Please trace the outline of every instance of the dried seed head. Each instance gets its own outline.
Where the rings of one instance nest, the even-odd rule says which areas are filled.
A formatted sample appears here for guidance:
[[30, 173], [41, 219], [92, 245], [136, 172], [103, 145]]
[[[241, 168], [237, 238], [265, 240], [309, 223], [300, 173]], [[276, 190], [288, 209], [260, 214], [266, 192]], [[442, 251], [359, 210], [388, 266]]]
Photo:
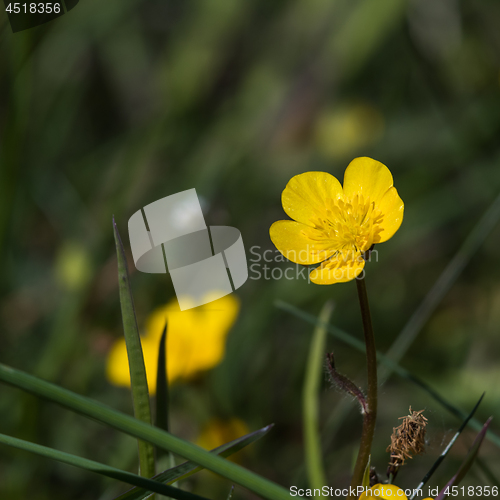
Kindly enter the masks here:
[[390, 452], [391, 458], [387, 474], [395, 476], [399, 467], [405, 463], [405, 460], [411, 458], [416, 455], [422, 454], [425, 450], [425, 437], [427, 420], [422, 414], [425, 410], [413, 411], [410, 406], [410, 414], [404, 417], [400, 417], [403, 421], [401, 425], [393, 429], [393, 433], [391, 437], [391, 443], [386, 451]]

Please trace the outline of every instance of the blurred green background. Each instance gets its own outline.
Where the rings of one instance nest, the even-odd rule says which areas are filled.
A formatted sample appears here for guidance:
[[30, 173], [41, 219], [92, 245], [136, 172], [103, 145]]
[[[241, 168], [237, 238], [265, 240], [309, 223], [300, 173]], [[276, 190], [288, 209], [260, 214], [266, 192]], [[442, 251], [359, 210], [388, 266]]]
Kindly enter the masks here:
[[[136, 210], [157, 199], [193, 187], [203, 200], [207, 224], [235, 226], [241, 231], [249, 259], [251, 246], [275, 250], [267, 234], [272, 221], [286, 218], [280, 203], [281, 192], [291, 176], [310, 170], [325, 170], [340, 178], [352, 157], [373, 156], [390, 168], [405, 206], [405, 221], [394, 238], [378, 248], [378, 262], [368, 265], [366, 278], [379, 350], [386, 351], [500, 190], [500, 5], [499, 1], [449, 0], [280, 0], [270, 1], [194, 0], [81, 0], [77, 7], [54, 22], [12, 35], [5, 12], [0, 13], [0, 347], [1, 361], [131, 413], [130, 390], [110, 386], [105, 377], [106, 352], [122, 332], [111, 218], [114, 213], [128, 252], [127, 220]], [[193, 381], [172, 386], [172, 432], [193, 442], [209, 419], [238, 417], [252, 430], [273, 422], [276, 428], [239, 458], [242, 464], [287, 487], [306, 485], [300, 396], [312, 326], [275, 307], [278, 298], [317, 316], [327, 298], [337, 302], [333, 323], [362, 339], [355, 283], [320, 287], [303, 280], [249, 280], [237, 293], [242, 302], [239, 318], [228, 337], [226, 357], [221, 365]], [[477, 414], [480, 420], [499, 415], [500, 228], [496, 227], [487, 237], [403, 358], [402, 364], [465, 410], [470, 410], [484, 390], [487, 395]], [[0, 431], [136, 472], [136, 441], [60, 408], [2, 385], [0, 392]], [[128, 488], [98, 476], [1, 446], [0, 451], [0, 498], [10, 500], [109, 499]], [[428, 451], [401, 469], [397, 484], [414, 488], [461, 423], [420, 389], [395, 375], [381, 388], [379, 418], [371, 461], [384, 476], [391, 431], [410, 406], [428, 417]], [[347, 486], [362, 423], [357, 406], [325, 381], [321, 394], [322, 443], [330, 487]], [[175, 296], [169, 277], [136, 273], [131, 276], [140, 328], [153, 310]], [[335, 350], [338, 369], [364, 385], [364, 359], [358, 352], [329, 337], [328, 350]], [[430, 483], [443, 486], [452, 476], [471, 443], [474, 431], [466, 431]], [[183, 486], [211, 498], [226, 498], [230, 484], [206, 472], [191, 477]], [[493, 473], [500, 477], [499, 448], [486, 442], [480, 454]], [[492, 484], [476, 465], [463, 484]], [[256, 496], [238, 487], [234, 497], [249, 500]]]

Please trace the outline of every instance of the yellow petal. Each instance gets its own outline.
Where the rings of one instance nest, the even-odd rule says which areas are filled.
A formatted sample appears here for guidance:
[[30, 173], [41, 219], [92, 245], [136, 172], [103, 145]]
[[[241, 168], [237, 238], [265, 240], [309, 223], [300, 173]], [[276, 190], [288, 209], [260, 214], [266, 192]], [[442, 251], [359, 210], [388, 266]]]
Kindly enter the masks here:
[[[107, 358], [106, 375], [109, 381], [114, 385], [126, 387], [130, 387], [130, 374], [125, 339], [121, 338], [115, 342]], [[142, 337], [141, 342], [146, 370], [149, 393], [153, 395], [156, 389], [156, 374], [157, 368], [158, 346], [157, 342], [147, 337]]]
[[315, 264], [321, 262], [334, 252], [331, 250], [327, 251], [324, 244], [321, 243], [321, 234], [315, 229], [298, 222], [292, 221], [278, 221], [273, 223], [270, 229], [270, 238], [278, 250], [289, 260], [295, 263], [306, 265], [311, 264]]
[[342, 188], [339, 181], [335, 177], [328, 173], [324, 172], [307, 172], [302, 174], [295, 176], [290, 180], [282, 194], [282, 204], [285, 211], [291, 218], [306, 225], [313, 226], [318, 218], [324, 218], [327, 209], [330, 205], [330, 200], [338, 198], [342, 196]]
[[313, 283], [318, 284], [330, 284], [350, 281], [356, 278], [363, 270], [365, 262], [360, 253], [358, 252], [353, 255], [342, 254], [340, 253], [335, 257], [333, 257], [327, 261], [310, 273], [310, 278]]
[[123, 337], [114, 343], [107, 357], [106, 374], [109, 381], [115, 385], [122, 386], [130, 386], [130, 378], [128, 361], [125, 341]]
[[363, 492], [359, 499], [360, 500], [376, 499], [391, 500], [397, 499], [400, 500], [407, 500], [407, 497], [402, 489], [394, 485], [390, 484], [378, 484], [369, 489], [370, 493]]
[[343, 191], [346, 198], [350, 199], [357, 195], [362, 195], [366, 201], [368, 196], [370, 202], [375, 202], [376, 205], [393, 185], [393, 178], [391, 173], [385, 165], [373, 159], [366, 157], [360, 157], [353, 160], [348, 166], [344, 175], [344, 180]]
[[392, 186], [385, 194], [377, 205], [376, 208], [380, 210], [383, 217], [382, 222], [377, 225], [382, 231], [378, 236], [376, 243], [381, 243], [386, 241], [392, 237], [399, 228], [403, 220], [404, 204], [402, 200], [399, 196], [396, 189]]
[[[168, 317], [167, 354], [167, 367], [169, 381], [192, 378], [202, 371], [213, 368], [221, 362], [225, 353], [226, 339], [230, 329], [237, 317], [239, 309], [239, 300], [233, 293], [219, 299], [198, 307], [181, 312], [176, 304], [176, 311], [170, 304], [166, 306]], [[163, 326], [157, 331], [152, 331], [153, 320], [147, 324], [147, 334], [160, 338]]]
[[247, 434], [250, 432], [248, 426], [241, 420], [237, 418], [232, 418], [225, 420], [214, 418], [209, 421], [203, 428], [196, 441], [196, 444], [204, 449], [211, 450]]

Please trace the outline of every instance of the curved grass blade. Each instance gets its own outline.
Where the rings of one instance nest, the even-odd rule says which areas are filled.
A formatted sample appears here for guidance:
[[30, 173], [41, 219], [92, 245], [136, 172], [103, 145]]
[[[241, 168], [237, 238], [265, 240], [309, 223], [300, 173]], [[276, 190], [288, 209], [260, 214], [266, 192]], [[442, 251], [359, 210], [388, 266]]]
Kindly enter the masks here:
[[364, 472], [362, 484], [364, 490], [368, 489], [370, 486], [370, 479], [371, 459], [371, 454], [368, 460], [367, 465]]
[[2, 434], [0, 434], [0, 443], [33, 453], [48, 458], [102, 475], [130, 484], [149, 489], [151, 491], [180, 500], [208, 500], [205, 498], [150, 479], [97, 462], [23, 440]]
[[[113, 224], [114, 236], [117, 254], [118, 268], [119, 290], [122, 316], [130, 373], [131, 386], [135, 418], [151, 426], [151, 413], [148, 386], [142, 348], [130, 284], [125, 252], [115, 221], [113, 217]], [[145, 477], [152, 477], [155, 473], [154, 448], [150, 443], [138, 440], [139, 454], [140, 474]]]
[[457, 473], [446, 485], [441, 491], [436, 499], [437, 500], [442, 500], [445, 498], [447, 490], [453, 486], [458, 485], [465, 476], [471, 467], [478, 453], [488, 429], [492, 419], [491, 416], [486, 422], [483, 427], [481, 431], [476, 437], [472, 446], [466, 458], [460, 467]]
[[[218, 454], [223, 457], [227, 457], [239, 451], [268, 433], [275, 424], [272, 424], [211, 450], [210, 453]], [[181, 479], [184, 479], [203, 469], [193, 462], [186, 462], [175, 467], [169, 469], [155, 476], [154, 479], [163, 483], [171, 484]], [[152, 493], [142, 488], [133, 488], [113, 500], [143, 500]]]
[[[384, 354], [378, 351], [377, 356], [378, 361], [390, 367], [392, 371], [422, 388], [426, 392], [453, 415], [462, 420], [466, 419], [468, 415], [462, 410], [458, 408], [448, 401], [425, 382], [398, 364]], [[327, 331], [336, 338], [361, 352], [365, 352], [365, 347], [363, 343], [348, 333], [332, 325], [327, 325]], [[315, 316], [281, 300], [276, 300], [275, 306], [311, 324], [316, 325], [320, 324]], [[500, 448], [500, 436], [490, 431], [487, 434], [487, 439]], [[483, 426], [477, 419], [473, 418], [468, 421], [468, 425], [476, 431], [480, 431]]]
[[311, 488], [321, 489], [326, 484], [326, 477], [323, 464], [319, 426], [319, 393], [323, 370], [323, 362], [325, 353], [326, 337], [326, 329], [334, 307], [331, 301], [325, 303], [318, 318], [318, 322], [313, 333], [306, 367], [306, 371], [303, 389], [303, 422], [304, 430], [306, 471]]
[[[413, 494], [410, 498], [410, 500], [414, 498], [417, 493], [428, 481], [434, 473], [445, 458], [448, 453], [458, 438], [459, 436], [475, 413], [481, 402], [484, 397], [485, 393], [483, 393], [471, 412], [462, 424], [441, 454], [431, 468], [424, 477], [416, 489], [413, 490]], [[484, 429], [484, 425], [481, 431], [481, 433]]]
[[236, 464], [223, 459], [191, 443], [176, 437], [159, 429], [90, 399], [0, 363], [0, 380], [31, 393], [62, 405], [70, 409], [113, 427], [135, 437], [172, 452], [228, 479], [232, 482], [242, 486], [269, 500], [289, 500], [289, 492], [284, 488]]

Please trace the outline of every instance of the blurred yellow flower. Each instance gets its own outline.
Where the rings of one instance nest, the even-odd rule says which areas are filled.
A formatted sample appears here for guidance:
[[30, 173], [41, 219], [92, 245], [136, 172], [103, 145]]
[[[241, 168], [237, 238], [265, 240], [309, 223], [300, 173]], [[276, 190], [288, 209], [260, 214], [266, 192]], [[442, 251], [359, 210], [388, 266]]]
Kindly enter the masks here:
[[237, 438], [244, 436], [250, 432], [246, 424], [241, 420], [237, 418], [232, 418], [227, 420], [217, 419], [212, 419], [202, 428], [201, 432], [196, 441], [196, 444], [204, 449], [211, 450]]
[[365, 157], [353, 159], [345, 171], [343, 188], [335, 177], [325, 172], [308, 172], [292, 177], [282, 194], [282, 202], [284, 210], [293, 220], [275, 222], [270, 229], [270, 237], [277, 248], [289, 261], [306, 265], [323, 263], [310, 273], [310, 280], [317, 284], [329, 284], [349, 281], [357, 277], [362, 271], [365, 264], [364, 255], [374, 244], [384, 242], [391, 238], [399, 228], [403, 219], [404, 204], [393, 185], [393, 177], [388, 168], [378, 161]]
[[359, 500], [372, 499], [377, 499], [392, 500], [396, 499], [401, 500], [407, 500], [407, 497], [402, 489], [394, 485], [390, 484], [376, 484], [368, 490], [370, 493], [365, 492], [360, 495]]
[[384, 118], [379, 110], [366, 103], [357, 103], [355, 104], [338, 107], [333, 111], [326, 113], [319, 118], [315, 130], [315, 141], [318, 148], [325, 156], [338, 160], [343, 159], [377, 142], [383, 134], [384, 128]]
[[87, 251], [85, 247], [75, 242], [66, 242], [62, 247], [58, 255], [55, 267], [55, 273], [57, 281], [68, 290], [73, 291], [80, 289], [88, 282], [91, 276], [91, 262]]
[[[177, 300], [173, 300], [163, 307], [157, 309], [149, 316], [146, 326], [146, 334], [141, 339], [149, 390], [151, 395], [156, 393], [156, 378], [159, 344], [165, 323], [168, 322], [167, 345], [167, 373], [170, 384], [179, 379], [189, 379], [201, 372], [212, 368], [221, 362], [225, 353], [226, 337], [238, 314], [239, 308], [239, 301], [233, 293], [217, 300], [189, 310], [180, 311]], [[125, 342], [124, 338], [116, 341], [112, 347], [107, 360], [107, 377], [113, 384], [121, 386], [130, 386], [130, 376]]]

